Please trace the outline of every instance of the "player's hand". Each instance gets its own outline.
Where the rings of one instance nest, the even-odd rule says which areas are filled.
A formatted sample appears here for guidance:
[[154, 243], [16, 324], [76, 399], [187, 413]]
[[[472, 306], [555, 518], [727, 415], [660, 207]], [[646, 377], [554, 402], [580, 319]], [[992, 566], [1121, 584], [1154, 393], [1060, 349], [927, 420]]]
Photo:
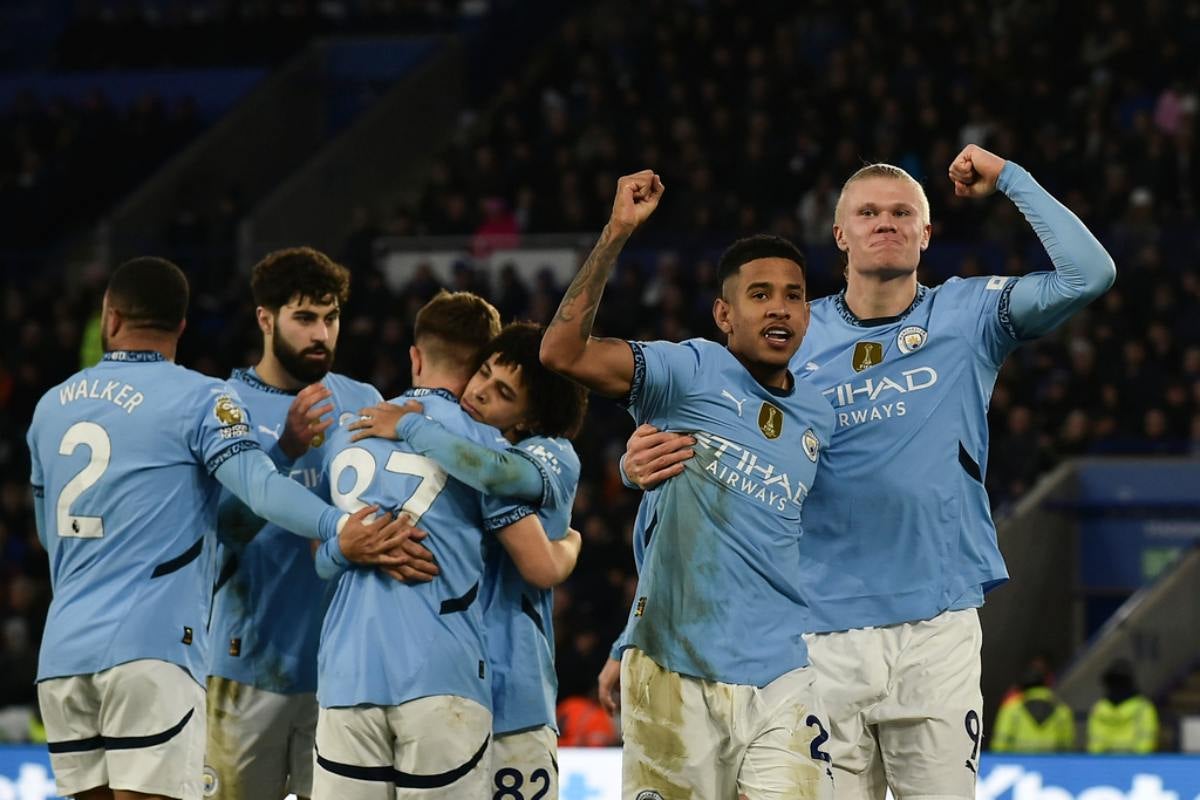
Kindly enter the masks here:
[[319, 447], [323, 444], [325, 432], [334, 424], [332, 416], [323, 420], [322, 417], [333, 412], [334, 408], [333, 403], [323, 403], [332, 397], [332, 392], [321, 383], [314, 383], [301, 390], [296, 396], [289, 408], [279, 440], [281, 449], [290, 458], [295, 459], [300, 457], [312, 446]]
[[339, 535], [339, 546], [344, 556], [353, 563], [378, 566], [385, 572], [399, 580], [423, 582], [431, 580], [439, 574], [433, 554], [418, 543], [428, 535], [413, 527], [409, 516], [401, 514], [394, 518], [385, 511], [369, 523], [366, 518], [379, 511], [377, 506], [368, 506], [352, 515]]
[[608, 658], [598, 677], [598, 686], [599, 702], [606, 712], [615, 717], [620, 713], [620, 661]]
[[359, 418], [348, 426], [348, 430], [354, 432], [350, 440], [355, 442], [372, 437], [397, 440], [396, 426], [406, 413], [423, 413], [424, 409], [423, 404], [410, 399], [402, 406], [385, 401], [359, 411]]
[[955, 194], [960, 197], [984, 197], [996, 191], [999, 178], [1006, 160], [974, 144], [968, 144], [950, 164], [949, 176], [955, 187]]
[[391, 532], [386, 534], [385, 542], [390, 543], [390, 549], [378, 558], [377, 566], [382, 572], [399, 581], [410, 583], [420, 583], [432, 581], [440, 572], [433, 553], [419, 543], [428, 536], [426, 532], [412, 526], [410, 518], [402, 512], [389, 527]]
[[637, 428], [629, 438], [624, 459], [624, 469], [630, 480], [644, 490], [653, 489], [664, 481], [681, 473], [685, 467], [684, 462], [694, 456], [695, 439], [690, 435], [659, 431], [653, 425], [643, 424]]
[[617, 190], [609, 223], [610, 230], [617, 235], [626, 237], [632, 234], [656, 209], [666, 188], [658, 175], [648, 169], [634, 174], [621, 177], [618, 181]]

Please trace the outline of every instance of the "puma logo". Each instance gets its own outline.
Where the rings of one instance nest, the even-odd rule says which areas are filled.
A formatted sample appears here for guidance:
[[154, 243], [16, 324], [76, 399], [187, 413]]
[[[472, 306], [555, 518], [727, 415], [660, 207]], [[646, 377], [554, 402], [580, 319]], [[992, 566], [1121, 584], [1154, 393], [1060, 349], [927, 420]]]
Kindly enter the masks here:
[[263, 425], [259, 424], [257, 427], [260, 432], [271, 436], [278, 441], [280, 437], [279, 429], [281, 426], [277, 425], [274, 430]]
[[722, 390], [722, 396], [728, 398], [736, 407], [739, 418], [742, 417], [744, 403], [745, 404], [748, 398], [743, 398], [739, 401], [736, 397], [727, 390]]

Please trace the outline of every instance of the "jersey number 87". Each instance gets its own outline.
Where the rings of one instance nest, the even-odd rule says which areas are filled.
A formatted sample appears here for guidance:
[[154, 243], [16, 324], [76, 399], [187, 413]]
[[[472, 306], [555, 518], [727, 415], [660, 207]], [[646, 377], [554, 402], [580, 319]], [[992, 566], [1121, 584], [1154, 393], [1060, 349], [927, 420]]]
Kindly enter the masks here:
[[[366, 449], [359, 447], [351, 447], [339, 453], [333, 460], [330, 467], [330, 490], [334, 505], [347, 512], [353, 513], [367, 506], [360, 498], [375, 478], [378, 468], [375, 456]], [[400, 510], [411, 518], [411, 525], [416, 526], [443, 490], [448, 478], [447, 473], [433, 461], [425, 457], [410, 453], [392, 451], [384, 467], [387, 472], [418, 477], [420, 481], [415, 490], [404, 503]], [[344, 493], [339, 487], [343, 475], [347, 469], [354, 469], [354, 484]]]

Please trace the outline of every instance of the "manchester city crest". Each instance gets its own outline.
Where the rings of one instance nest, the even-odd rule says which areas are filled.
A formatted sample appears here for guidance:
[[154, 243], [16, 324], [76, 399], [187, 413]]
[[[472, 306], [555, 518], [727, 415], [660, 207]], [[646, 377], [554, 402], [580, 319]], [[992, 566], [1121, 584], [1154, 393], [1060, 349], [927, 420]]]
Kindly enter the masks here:
[[901, 330], [897, 337], [897, 345], [902, 354], [907, 354], [923, 347], [927, 340], [928, 334], [926, 330], [919, 326], [908, 326]]
[[767, 439], [776, 439], [781, 435], [783, 424], [783, 413], [779, 408], [768, 402], [763, 401], [758, 418], [758, 422], [760, 430]]
[[809, 428], [804, 433], [802, 437], [802, 445], [805, 453], [810, 460], [815, 463], [818, 457], [820, 446], [819, 440], [813, 430]]
[[852, 361], [852, 366], [856, 372], [861, 372], [883, 361], [883, 348], [882, 343], [873, 341], [859, 341], [855, 345]]

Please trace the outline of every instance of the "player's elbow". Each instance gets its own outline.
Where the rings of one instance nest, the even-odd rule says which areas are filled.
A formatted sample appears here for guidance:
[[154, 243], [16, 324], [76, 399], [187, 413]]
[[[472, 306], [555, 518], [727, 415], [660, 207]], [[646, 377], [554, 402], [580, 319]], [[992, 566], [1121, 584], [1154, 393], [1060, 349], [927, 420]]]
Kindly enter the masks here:
[[1091, 263], [1090, 268], [1083, 272], [1083, 280], [1078, 292], [1083, 299], [1089, 303], [1104, 294], [1114, 284], [1116, 275], [1115, 263], [1110, 254], [1102, 248], [1098, 248], [1099, 252]]
[[525, 581], [535, 587], [541, 589], [549, 589], [555, 587], [564, 580], [566, 576], [561, 574], [555, 565], [546, 560], [538, 560], [517, 564], [518, 570]]
[[548, 331], [543, 337], [540, 345], [539, 354], [540, 361], [546, 368], [563, 375], [571, 375], [571, 367], [579, 361], [579, 353], [573, 353], [561, 336], [557, 336]]

